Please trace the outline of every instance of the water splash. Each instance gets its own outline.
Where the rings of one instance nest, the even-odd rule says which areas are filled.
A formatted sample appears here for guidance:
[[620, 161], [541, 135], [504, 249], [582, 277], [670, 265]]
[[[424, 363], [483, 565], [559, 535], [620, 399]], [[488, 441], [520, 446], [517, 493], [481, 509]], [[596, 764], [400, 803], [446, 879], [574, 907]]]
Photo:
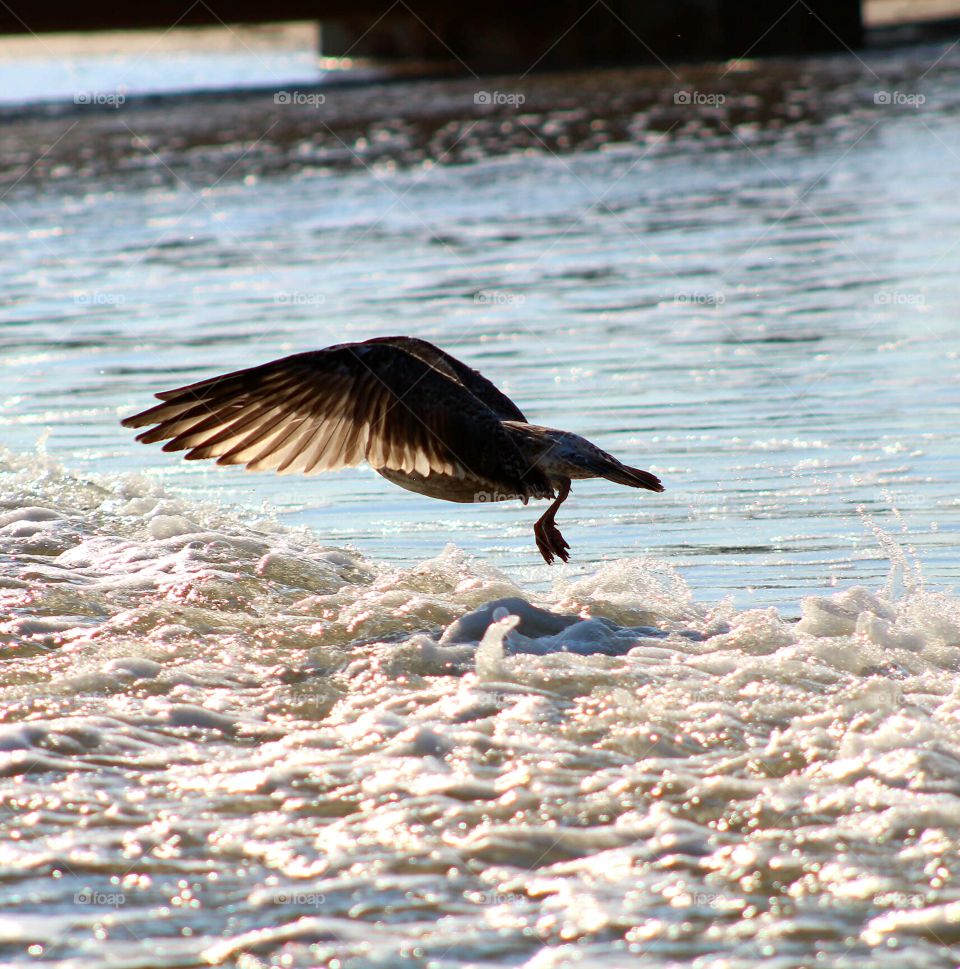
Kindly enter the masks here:
[[0, 900], [21, 910], [4, 924], [0, 950], [12, 960], [36, 945], [45, 958], [87, 962], [102, 955], [160, 965], [269, 961], [304, 967], [334, 959], [385, 965], [412, 955], [452, 965], [485, 958], [565, 966], [578, 957], [610, 968], [641, 954], [654, 965], [697, 958], [708, 933], [711, 952], [745, 966], [772, 949], [803, 960], [813, 937], [819, 951], [884, 963], [891, 941], [910, 945], [912, 964], [933, 966], [953, 946], [951, 885], [960, 839], [956, 776], [960, 755], [960, 694], [950, 678], [960, 664], [960, 602], [925, 589], [890, 538], [877, 541], [907, 578], [900, 591], [854, 587], [803, 599], [799, 623], [771, 609], [703, 605], [668, 563], [628, 558], [533, 596], [501, 573], [453, 548], [411, 567], [385, 566], [266, 519], [248, 524], [243, 513], [178, 498], [143, 477], [76, 476], [44, 457], [4, 454], [0, 467], [0, 576], [3, 724], [0, 728], [0, 815], [6, 876]]

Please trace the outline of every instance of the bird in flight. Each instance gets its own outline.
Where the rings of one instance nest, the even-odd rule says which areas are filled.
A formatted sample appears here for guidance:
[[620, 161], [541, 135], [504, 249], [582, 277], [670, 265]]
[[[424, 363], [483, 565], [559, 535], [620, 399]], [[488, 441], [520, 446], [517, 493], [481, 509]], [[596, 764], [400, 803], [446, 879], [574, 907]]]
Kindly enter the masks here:
[[601, 477], [628, 486], [662, 493], [663, 485], [654, 474], [628, 466], [576, 433], [530, 424], [517, 406], [482, 375], [424, 339], [393, 335], [301, 353], [156, 394], [161, 403], [121, 421], [126, 428], [150, 427], [136, 438], [143, 443], [165, 442], [163, 451], [186, 451], [186, 460], [214, 458], [219, 465], [243, 465], [251, 471], [318, 473], [367, 463], [384, 478], [410, 491], [458, 503], [549, 498], [553, 502], [533, 527], [537, 546], [546, 563], [569, 560], [569, 546], [554, 523], [557, 510], [570, 494], [571, 480]]

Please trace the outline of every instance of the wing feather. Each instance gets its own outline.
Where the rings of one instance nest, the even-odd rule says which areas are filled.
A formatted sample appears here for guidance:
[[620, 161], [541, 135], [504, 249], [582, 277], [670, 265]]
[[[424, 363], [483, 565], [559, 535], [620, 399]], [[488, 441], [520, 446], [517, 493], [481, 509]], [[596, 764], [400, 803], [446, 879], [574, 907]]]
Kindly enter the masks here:
[[373, 338], [369, 343], [377, 343], [389, 345], [416, 356], [462, 385], [499, 417], [504, 420], [526, 422], [526, 418], [514, 402], [485, 377], [459, 360], [427, 341], [407, 336]]

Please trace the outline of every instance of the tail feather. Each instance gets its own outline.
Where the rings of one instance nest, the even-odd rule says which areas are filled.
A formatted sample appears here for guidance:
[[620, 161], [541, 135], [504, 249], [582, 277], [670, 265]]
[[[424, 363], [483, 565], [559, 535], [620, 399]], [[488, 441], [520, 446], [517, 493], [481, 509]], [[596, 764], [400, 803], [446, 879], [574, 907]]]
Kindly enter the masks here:
[[611, 461], [612, 462], [604, 462], [602, 466], [597, 468], [598, 473], [603, 477], [618, 484], [649, 490], [655, 492], [663, 492], [664, 488], [659, 478], [650, 472]]
[[550, 469], [555, 478], [580, 478], [601, 477], [622, 485], [658, 492], [663, 492], [664, 488], [659, 478], [652, 473], [623, 464], [617, 458], [578, 435], [566, 431], [505, 419], [502, 424], [509, 432], [523, 452], [535, 456], [530, 460]]

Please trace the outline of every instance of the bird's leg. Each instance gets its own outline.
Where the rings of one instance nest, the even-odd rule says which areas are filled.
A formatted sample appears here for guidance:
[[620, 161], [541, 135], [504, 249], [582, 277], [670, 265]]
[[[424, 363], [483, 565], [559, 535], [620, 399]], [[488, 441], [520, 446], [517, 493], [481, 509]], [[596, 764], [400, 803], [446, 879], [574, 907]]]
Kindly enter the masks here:
[[555, 556], [560, 558], [563, 562], [567, 562], [569, 558], [569, 546], [555, 524], [555, 516], [559, 507], [566, 499], [570, 492], [570, 479], [564, 477], [560, 486], [558, 495], [538, 521], [534, 525], [534, 530], [537, 546], [546, 563], [552, 565]]

